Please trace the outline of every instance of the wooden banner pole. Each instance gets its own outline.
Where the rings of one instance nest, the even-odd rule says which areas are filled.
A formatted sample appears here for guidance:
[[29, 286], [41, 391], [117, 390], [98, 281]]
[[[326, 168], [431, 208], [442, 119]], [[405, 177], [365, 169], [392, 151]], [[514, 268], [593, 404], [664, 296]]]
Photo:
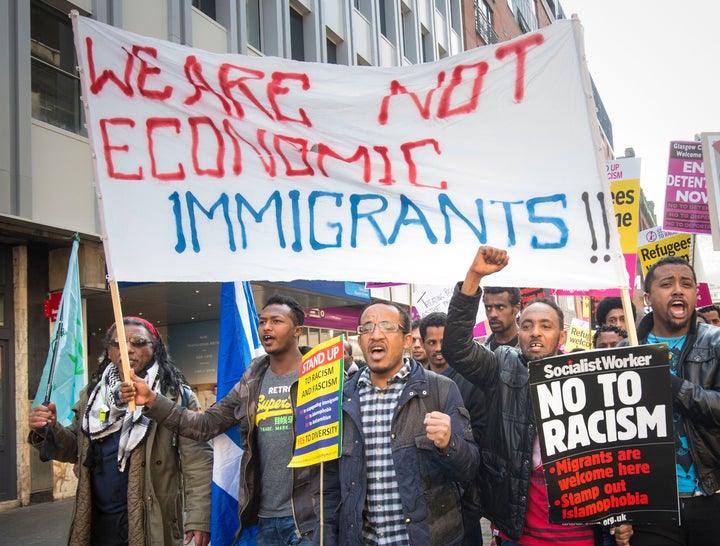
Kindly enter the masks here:
[[[130, 381], [130, 372], [129, 357], [128, 353], [122, 312], [117, 281], [109, 281], [116, 328], [116, 333], [119, 344], [119, 348], [121, 357], [123, 381]], [[127, 404], [130, 411], [135, 411], [136, 407], [134, 399]]]
[[623, 288], [621, 291], [621, 297], [623, 309], [625, 316], [626, 328], [628, 335], [628, 341], [630, 346], [635, 346], [639, 345], [638, 340], [634, 314], [632, 309], [632, 305], [629, 288]]
[[320, 531], [319, 542], [320, 546], [324, 546], [324, 462], [320, 461], [320, 517]]

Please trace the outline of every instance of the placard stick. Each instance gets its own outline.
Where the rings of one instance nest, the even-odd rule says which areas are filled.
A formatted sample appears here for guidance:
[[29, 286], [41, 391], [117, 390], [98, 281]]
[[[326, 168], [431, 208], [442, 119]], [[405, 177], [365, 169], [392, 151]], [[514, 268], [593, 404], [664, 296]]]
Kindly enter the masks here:
[[320, 546], [324, 546], [324, 461], [320, 461], [320, 507], [320, 531], [319, 542]]
[[[109, 281], [115, 321], [117, 338], [119, 343], [119, 347], [121, 358], [123, 381], [130, 381], [130, 372], [129, 357], [127, 348], [123, 317], [121, 306], [117, 281]], [[128, 403], [128, 408], [131, 412], [135, 411], [136, 407], [134, 399]]]
[[626, 330], [627, 328], [629, 346], [638, 346], [638, 340], [634, 314], [633, 314], [629, 288], [621, 288], [621, 298], [623, 309], [626, 319]]

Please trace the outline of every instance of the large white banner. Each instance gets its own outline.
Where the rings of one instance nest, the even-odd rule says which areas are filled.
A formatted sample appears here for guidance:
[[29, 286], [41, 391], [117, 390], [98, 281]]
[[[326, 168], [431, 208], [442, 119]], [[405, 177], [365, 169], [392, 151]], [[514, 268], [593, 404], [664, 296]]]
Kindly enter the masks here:
[[397, 68], [354, 67], [298, 62], [277, 58], [214, 54], [127, 32], [80, 16], [73, 20], [102, 218], [110, 279], [125, 281], [206, 281], [315, 279], [450, 284], [462, 278], [480, 243], [509, 249], [511, 264], [492, 280], [495, 285], [579, 288], [627, 287], [627, 278], [615, 223], [588, 74], [583, 58], [582, 31], [578, 21], [562, 21], [509, 42], [476, 49], [433, 63]]

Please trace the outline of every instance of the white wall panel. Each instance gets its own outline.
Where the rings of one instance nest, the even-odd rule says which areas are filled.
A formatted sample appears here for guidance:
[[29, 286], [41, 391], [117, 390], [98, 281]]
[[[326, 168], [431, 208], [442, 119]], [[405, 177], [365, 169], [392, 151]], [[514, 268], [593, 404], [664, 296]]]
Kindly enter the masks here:
[[123, 15], [122, 17], [124, 29], [143, 35], [167, 40], [169, 32], [168, 21], [168, 11], [167, 0], [123, 0]]
[[89, 233], [100, 233], [100, 226], [96, 226], [95, 217], [95, 196], [92, 182], [93, 178], [89, 145], [87, 139], [39, 121], [33, 121], [31, 134], [32, 144], [32, 221], [43, 224]]
[[200, 11], [192, 7], [192, 32], [193, 46], [204, 50], [219, 53], [225, 53], [228, 51], [227, 44], [227, 32], [224, 27]]

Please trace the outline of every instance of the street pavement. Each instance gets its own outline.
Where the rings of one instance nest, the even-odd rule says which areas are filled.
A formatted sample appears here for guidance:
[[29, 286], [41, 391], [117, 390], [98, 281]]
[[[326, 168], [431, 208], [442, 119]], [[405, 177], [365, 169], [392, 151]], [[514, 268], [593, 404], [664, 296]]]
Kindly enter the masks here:
[[28, 506], [0, 512], [0, 545], [27, 546], [65, 546], [67, 542], [67, 534], [72, 513], [74, 497], [57, 501], [35, 504]]
[[[65, 546], [67, 542], [67, 534], [72, 512], [74, 498], [42, 503], [0, 512], [0, 546]], [[485, 546], [492, 544], [488, 521], [483, 518], [482, 522], [483, 532], [483, 542]]]

